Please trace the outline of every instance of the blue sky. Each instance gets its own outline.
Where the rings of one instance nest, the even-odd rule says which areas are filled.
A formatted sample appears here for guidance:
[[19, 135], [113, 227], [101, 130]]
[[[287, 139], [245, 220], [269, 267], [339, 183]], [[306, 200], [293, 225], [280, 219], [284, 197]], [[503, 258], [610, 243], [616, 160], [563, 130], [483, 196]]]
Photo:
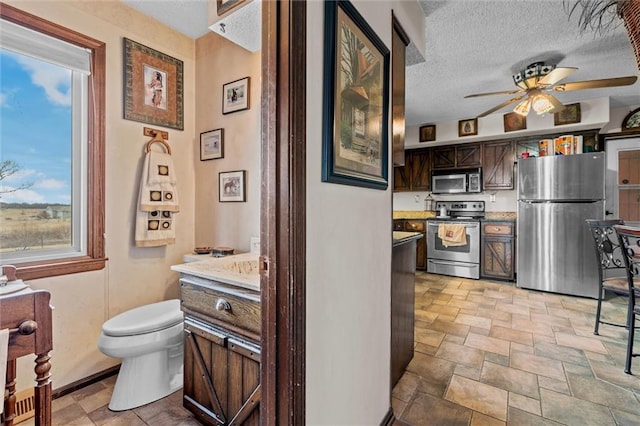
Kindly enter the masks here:
[[20, 171], [12, 176], [0, 181], [0, 192], [17, 187], [23, 183], [33, 183], [29, 189], [0, 194], [0, 201], [5, 202], [50, 203], [69, 203], [71, 187], [71, 89], [70, 82], [71, 72], [61, 67], [36, 60], [0, 49], [0, 161], [13, 160], [20, 166]]

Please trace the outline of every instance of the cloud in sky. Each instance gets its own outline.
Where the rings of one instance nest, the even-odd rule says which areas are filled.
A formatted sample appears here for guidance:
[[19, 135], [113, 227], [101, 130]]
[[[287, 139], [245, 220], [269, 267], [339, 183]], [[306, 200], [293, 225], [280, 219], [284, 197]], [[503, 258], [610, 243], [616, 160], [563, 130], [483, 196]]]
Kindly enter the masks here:
[[17, 61], [30, 75], [31, 79], [34, 84], [43, 88], [49, 101], [54, 104], [64, 106], [71, 106], [71, 90], [70, 81], [71, 71], [67, 69], [25, 56], [21, 55], [14, 55]]
[[66, 187], [66, 183], [63, 181], [55, 179], [46, 179], [35, 183], [37, 184], [34, 185], [38, 188], [49, 190], [57, 190], [62, 189]]

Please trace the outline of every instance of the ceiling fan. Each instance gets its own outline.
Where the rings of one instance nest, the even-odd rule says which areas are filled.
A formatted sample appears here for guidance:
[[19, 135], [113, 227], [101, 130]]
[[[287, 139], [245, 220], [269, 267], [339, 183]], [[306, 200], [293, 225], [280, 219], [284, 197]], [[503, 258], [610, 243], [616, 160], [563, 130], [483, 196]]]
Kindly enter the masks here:
[[503, 91], [473, 94], [464, 97], [468, 98], [492, 95], [515, 94], [518, 95], [478, 115], [477, 118], [486, 116], [520, 100], [513, 111], [525, 117], [532, 108], [538, 115], [553, 112], [557, 112], [564, 109], [564, 105], [548, 91], [563, 92], [587, 89], [633, 85], [636, 81], [638, 76], [631, 76], [581, 81], [559, 84], [555, 84], [578, 70], [573, 67], [560, 67], [542, 62], [535, 62], [513, 76], [513, 80], [518, 89]]

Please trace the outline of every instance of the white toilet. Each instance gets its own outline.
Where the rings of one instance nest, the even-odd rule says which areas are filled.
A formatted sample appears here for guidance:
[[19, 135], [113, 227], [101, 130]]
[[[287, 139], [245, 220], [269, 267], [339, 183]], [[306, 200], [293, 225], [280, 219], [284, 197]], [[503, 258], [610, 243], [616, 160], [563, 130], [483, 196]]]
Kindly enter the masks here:
[[98, 344], [99, 350], [106, 355], [123, 359], [108, 409], [115, 411], [128, 410], [160, 399], [183, 387], [183, 314], [180, 308], [180, 300], [174, 299], [143, 306], [124, 312], [104, 322]]

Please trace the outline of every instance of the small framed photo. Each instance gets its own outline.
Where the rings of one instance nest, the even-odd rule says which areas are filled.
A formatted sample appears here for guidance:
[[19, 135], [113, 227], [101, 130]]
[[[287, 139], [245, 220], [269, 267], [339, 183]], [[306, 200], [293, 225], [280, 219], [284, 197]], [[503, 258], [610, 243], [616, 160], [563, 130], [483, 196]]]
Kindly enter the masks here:
[[224, 157], [224, 129], [220, 128], [220, 129], [211, 130], [200, 134], [200, 160], [203, 161], [215, 159], [219, 159]]
[[508, 132], [520, 130], [526, 130], [526, 116], [521, 115], [514, 112], [510, 112], [503, 115], [504, 127], [504, 132]]
[[249, 109], [250, 104], [249, 103], [250, 77], [246, 77], [235, 81], [227, 83], [223, 85], [223, 106], [222, 110], [223, 114], [227, 114], [235, 112]]
[[419, 142], [423, 142], [434, 141], [436, 140], [436, 125], [425, 125], [420, 127], [419, 132]]
[[564, 106], [565, 108], [558, 112], [554, 113], [554, 126], [570, 124], [580, 123], [581, 119], [581, 114], [580, 103], [575, 103]]
[[474, 119], [460, 120], [458, 124], [458, 136], [461, 137], [468, 136], [477, 135], [477, 118], [472, 118]]
[[217, 16], [221, 16], [230, 10], [240, 5], [246, 1], [247, 0], [217, 0]]
[[246, 202], [245, 189], [245, 178], [246, 170], [239, 170], [241, 171], [219, 172], [219, 202]]

